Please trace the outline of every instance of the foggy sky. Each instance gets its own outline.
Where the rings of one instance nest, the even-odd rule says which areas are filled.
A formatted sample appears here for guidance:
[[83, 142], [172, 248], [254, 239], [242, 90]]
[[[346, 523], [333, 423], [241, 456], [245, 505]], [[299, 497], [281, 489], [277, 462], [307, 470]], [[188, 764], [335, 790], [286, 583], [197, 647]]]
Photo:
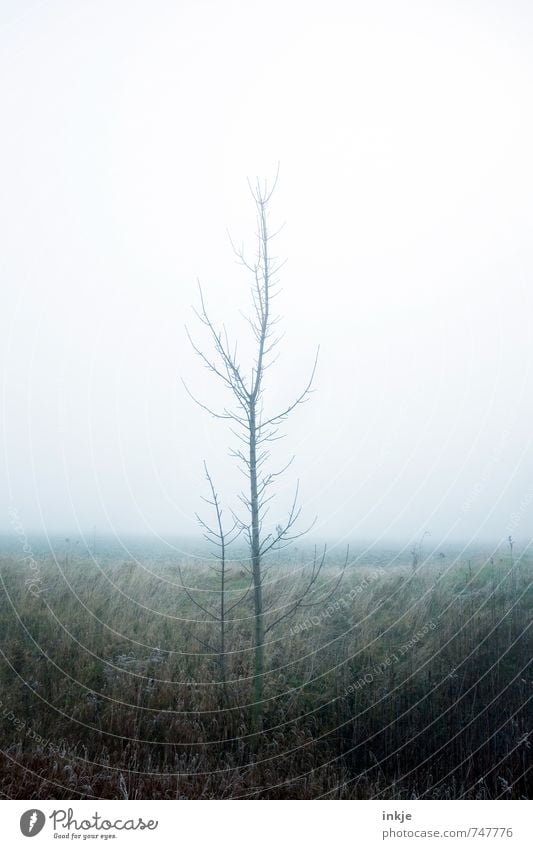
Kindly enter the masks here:
[[195, 407], [182, 387], [181, 378], [205, 401], [222, 397], [191, 351], [183, 325], [193, 330], [198, 277], [214, 318], [239, 337], [247, 329], [238, 311], [247, 309], [249, 278], [233, 257], [227, 234], [253, 248], [254, 212], [245, 179], [281, 173], [272, 206], [272, 227], [286, 223], [276, 242], [277, 254], [287, 258], [278, 305], [285, 333], [280, 359], [270, 374], [271, 403], [284, 403], [305, 384], [317, 344], [321, 350], [313, 397], [291, 418], [273, 459], [281, 463], [296, 454], [270, 515], [279, 522], [299, 478], [304, 522], [318, 515], [315, 537], [382, 539], [415, 538], [428, 529], [434, 539], [530, 539], [533, 516], [532, 381], [533, 69], [533, 8], [525, 2], [231, 2], [58, 2], [3, 1], [0, 5], [0, 48], [2, 296], [0, 334], [3, 387], [1, 532], [10, 533], [10, 504], [27, 530], [157, 534], [193, 533], [204, 487], [202, 460], [207, 460], [222, 497], [231, 505], [241, 480], [227, 451], [233, 440], [227, 428]]

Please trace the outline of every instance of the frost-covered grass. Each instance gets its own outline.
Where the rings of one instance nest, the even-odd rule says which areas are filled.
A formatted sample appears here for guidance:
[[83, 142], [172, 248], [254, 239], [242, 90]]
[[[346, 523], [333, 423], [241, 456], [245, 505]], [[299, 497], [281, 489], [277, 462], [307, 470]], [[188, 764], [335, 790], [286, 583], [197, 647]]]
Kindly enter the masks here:
[[[527, 795], [527, 771], [530, 760], [531, 636], [533, 559], [527, 556], [512, 561], [506, 556], [437, 559], [413, 572], [411, 566], [360, 561], [349, 566], [341, 585], [327, 605], [303, 609], [269, 633], [263, 734], [254, 737], [250, 720], [252, 604], [248, 596], [235, 611], [227, 633], [228, 681], [224, 696], [216, 659], [217, 626], [184, 594], [175, 562], [144, 559], [142, 564], [110, 558], [102, 562], [72, 555], [58, 559], [37, 558], [38, 581], [30, 592], [27, 565], [15, 556], [2, 556], [0, 592], [2, 765], [0, 791], [13, 798], [119, 797], [140, 798], [192, 797], [333, 798], [509, 798]], [[283, 610], [302, 575], [304, 555], [291, 561], [273, 559], [267, 578], [266, 597], [273, 610]], [[184, 581], [205, 605], [218, 605], [217, 578], [199, 558], [181, 563]], [[237, 599], [249, 585], [246, 569], [237, 562], [228, 575], [228, 599]], [[332, 586], [342, 561], [335, 556], [321, 577], [324, 594]]]

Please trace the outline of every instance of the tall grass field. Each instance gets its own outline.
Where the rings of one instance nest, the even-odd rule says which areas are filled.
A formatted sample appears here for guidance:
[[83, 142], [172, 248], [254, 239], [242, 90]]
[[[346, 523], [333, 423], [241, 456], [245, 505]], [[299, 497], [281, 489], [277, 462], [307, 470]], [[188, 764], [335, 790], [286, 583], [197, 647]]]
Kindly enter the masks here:
[[[0, 618], [0, 727], [2, 738], [0, 792], [7, 798], [249, 799], [521, 799], [530, 795], [531, 740], [533, 556], [505, 550], [435, 555], [415, 566], [399, 553], [350, 557], [341, 585], [324, 605], [299, 610], [269, 633], [262, 731], [254, 732], [252, 722], [252, 603], [245, 597], [228, 622], [226, 681], [221, 680], [216, 651], [216, 625], [192, 603], [181, 582], [208, 604], [217, 602], [216, 577], [202, 556], [124, 558], [115, 553], [94, 556], [69, 544], [60, 554], [40, 553], [28, 558], [10, 551], [1, 557]], [[273, 610], [281, 610], [302, 578], [309, 552], [302, 550], [288, 557], [274, 556], [269, 568], [265, 594]], [[227, 600], [245, 595], [249, 580], [246, 569], [234, 562], [227, 577]], [[338, 578], [342, 557], [333, 555], [320, 576], [325, 594]]]

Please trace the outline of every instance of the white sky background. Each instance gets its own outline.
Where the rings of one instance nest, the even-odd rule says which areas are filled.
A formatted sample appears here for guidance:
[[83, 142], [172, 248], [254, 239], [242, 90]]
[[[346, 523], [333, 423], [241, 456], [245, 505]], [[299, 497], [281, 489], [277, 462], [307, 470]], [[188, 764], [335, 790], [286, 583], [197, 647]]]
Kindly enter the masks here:
[[314, 395], [288, 422], [286, 439], [275, 451], [280, 460], [297, 455], [270, 515], [277, 522], [298, 476], [306, 519], [319, 515], [315, 537], [385, 540], [416, 537], [428, 528], [433, 539], [530, 537], [533, 517], [532, 249], [533, 199], [533, 7], [527, 2], [206, 2], [107, 2], [4, 2], [0, 3], [1, 314], [0, 333], [3, 381], [2, 530], [10, 532], [8, 506], [13, 505], [27, 530], [140, 532], [165, 535], [196, 532], [194, 514], [204, 493], [202, 461], [207, 459], [221, 494], [230, 500], [240, 480], [226, 452], [232, 440], [225, 426], [196, 409], [179, 382], [181, 375], [204, 400], [221, 397], [191, 353], [184, 330], [200, 277], [213, 316], [243, 332], [238, 310], [248, 307], [248, 277], [235, 263], [226, 231], [253, 247], [254, 214], [245, 178], [273, 175], [281, 162], [279, 187], [272, 204], [272, 225], [287, 222], [276, 247], [287, 260], [278, 301], [286, 332], [281, 359], [270, 375], [272, 402], [288, 400], [305, 381], [318, 341], [322, 347]]

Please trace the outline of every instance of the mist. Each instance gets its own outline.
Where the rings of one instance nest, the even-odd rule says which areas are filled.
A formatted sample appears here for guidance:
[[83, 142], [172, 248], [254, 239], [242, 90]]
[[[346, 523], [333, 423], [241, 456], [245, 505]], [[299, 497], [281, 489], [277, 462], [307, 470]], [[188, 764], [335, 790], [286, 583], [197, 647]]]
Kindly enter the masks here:
[[273, 458], [274, 466], [296, 457], [280, 484], [269, 518], [274, 525], [285, 512], [299, 479], [303, 527], [317, 516], [313, 539], [413, 540], [429, 530], [432, 542], [530, 539], [533, 510], [531, 423], [533, 419], [531, 253], [533, 213], [532, 10], [529, 4], [494, 2], [428, 4], [339, 2], [317, 3], [197, 2], [32, 3], [2, 2], [0, 100], [4, 129], [0, 139], [3, 308], [0, 329], [3, 386], [1, 532], [10, 535], [13, 510], [27, 532], [145, 534], [162, 539], [199, 533], [194, 513], [203, 507], [205, 459], [229, 510], [243, 481], [228, 450], [235, 441], [227, 427], [194, 405], [181, 380], [204, 402], [224, 398], [191, 349], [184, 326], [202, 340], [194, 314], [200, 280], [212, 317], [245, 345], [250, 276], [236, 261], [229, 237], [253, 251], [255, 220], [247, 179], [280, 177], [271, 208], [277, 254], [288, 259], [280, 275], [281, 357], [269, 373], [269, 397], [273, 404], [288, 402], [305, 384], [320, 344], [314, 394], [289, 420]]

